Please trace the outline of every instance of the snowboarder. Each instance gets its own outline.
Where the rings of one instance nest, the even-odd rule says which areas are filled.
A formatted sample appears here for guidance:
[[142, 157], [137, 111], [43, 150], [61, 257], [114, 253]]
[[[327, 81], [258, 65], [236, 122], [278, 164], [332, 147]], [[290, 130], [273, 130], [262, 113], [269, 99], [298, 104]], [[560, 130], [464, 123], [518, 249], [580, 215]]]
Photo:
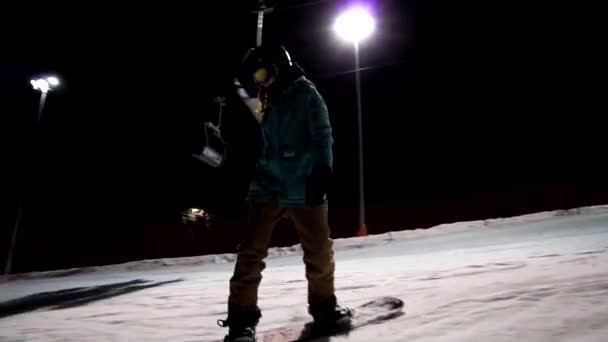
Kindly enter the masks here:
[[[254, 114], [261, 127], [263, 146], [248, 192], [249, 213], [248, 229], [238, 249], [236, 265], [230, 281], [230, 290], [227, 319], [218, 321], [219, 326], [230, 327], [225, 342], [253, 342], [261, 313], [258, 304], [258, 291], [273, 229], [277, 220], [286, 212], [294, 223], [302, 246], [308, 284], [308, 310], [317, 326], [327, 328], [349, 321], [351, 314], [350, 309], [339, 307], [334, 291], [334, 254], [328, 221], [327, 194], [332, 173], [332, 131], [326, 105], [313, 83], [304, 76], [304, 71], [296, 63], [292, 63], [289, 53], [283, 46], [263, 45], [248, 51], [242, 63], [243, 75], [255, 83], [258, 93]], [[240, 93], [245, 101], [247, 97], [241, 88]]]

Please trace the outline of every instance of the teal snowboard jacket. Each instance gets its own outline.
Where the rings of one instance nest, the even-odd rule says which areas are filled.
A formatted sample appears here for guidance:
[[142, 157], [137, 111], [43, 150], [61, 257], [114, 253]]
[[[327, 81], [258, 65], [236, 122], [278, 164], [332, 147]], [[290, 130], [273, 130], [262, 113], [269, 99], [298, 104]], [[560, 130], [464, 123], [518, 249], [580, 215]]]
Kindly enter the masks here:
[[262, 152], [256, 164], [255, 172], [249, 188], [249, 199], [253, 201], [265, 201], [276, 200], [281, 207], [306, 207], [305, 195], [307, 181], [314, 166], [324, 166], [333, 168], [333, 160], [332, 149], [333, 143], [332, 130], [326, 105], [313, 83], [304, 76], [301, 76], [279, 89], [275, 90], [263, 115], [260, 126], [263, 140]]

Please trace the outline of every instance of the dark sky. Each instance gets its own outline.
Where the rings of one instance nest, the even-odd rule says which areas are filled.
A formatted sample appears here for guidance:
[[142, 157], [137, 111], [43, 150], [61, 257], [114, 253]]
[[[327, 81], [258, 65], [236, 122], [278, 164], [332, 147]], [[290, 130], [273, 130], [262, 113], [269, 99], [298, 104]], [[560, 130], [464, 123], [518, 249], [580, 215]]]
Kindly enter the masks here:
[[[110, 230], [118, 224], [171, 223], [180, 209], [196, 206], [219, 208], [240, 215], [243, 200], [259, 143], [255, 123], [235, 96], [230, 83], [243, 53], [255, 44], [255, 15], [250, 12], [256, 1], [166, 1], [138, 3], [96, 1], [76, 2], [49, 1], [2, 3], [2, 124], [9, 148], [3, 157], [6, 163], [3, 226], [11, 227], [17, 197], [26, 198], [25, 235], [85, 229]], [[445, 201], [459, 201], [478, 194], [575, 185], [598, 189], [605, 186], [603, 160], [604, 135], [594, 100], [599, 93], [586, 76], [596, 76], [599, 37], [586, 10], [557, 2], [433, 1], [370, 0], [377, 12], [378, 32], [361, 47], [363, 93], [366, 188], [369, 206], [428, 206]], [[335, 181], [331, 196], [333, 207], [357, 207], [357, 138], [352, 48], [338, 41], [331, 30], [332, 20], [346, 1], [284, 1], [267, 17], [264, 40], [284, 44], [316, 84], [327, 101], [334, 129]], [[225, 168], [211, 170], [189, 156], [202, 146], [202, 123], [216, 115], [212, 99], [219, 95], [229, 97], [223, 127], [231, 151]], [[31, 76], [49, 72], [58, 73], [64, 86], [50, 95], [41, 126], [34, 125], [39, 95], [28, 86]]]

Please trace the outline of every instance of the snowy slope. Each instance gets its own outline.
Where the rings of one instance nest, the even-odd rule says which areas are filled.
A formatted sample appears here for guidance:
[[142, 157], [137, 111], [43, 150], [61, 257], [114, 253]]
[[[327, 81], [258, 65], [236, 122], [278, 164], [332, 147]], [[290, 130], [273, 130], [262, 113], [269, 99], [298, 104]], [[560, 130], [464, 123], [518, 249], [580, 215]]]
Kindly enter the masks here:
[[[336, 241], [337, 274], [336, 284], [341, 303], [355, 305], [381, 295], [394, 295], [406, 300], [405, 315], [381, 325], [366, 327], [332, 341], [608, 341], [608, 205], [568, 211], [550, 212], [505, 219], [450, 224], [428, 229]], [[234, 256], [227, 254], [192, 258], [152, 260], [109, 266], [17, 275], [0, 279], [0, 341], [213, 341], [221, 338], [225, 331], [214, 324], [216, 320], [225, 316], [228, 279], [231, 275]], [[306, 310], [306, 285], [300, 250], [295, 246], [273, 250], [260, 292], [260, 303], [264, 314], [259, 331], [271, 329], [292, 321], [308, 321]]]

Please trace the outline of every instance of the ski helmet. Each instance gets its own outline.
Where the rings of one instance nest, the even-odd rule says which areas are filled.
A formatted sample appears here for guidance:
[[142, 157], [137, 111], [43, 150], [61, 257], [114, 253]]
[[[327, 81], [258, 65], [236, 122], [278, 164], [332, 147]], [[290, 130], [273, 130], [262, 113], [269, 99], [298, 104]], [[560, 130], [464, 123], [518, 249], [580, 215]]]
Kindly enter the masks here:
[[248, 50], [242, 61], [242, 73], [245, 77], [245, 79], [249, 79], [254, 72], [261, 68], [280, 73], [284, 70], [286, 70], [293, 65], [291, 59], [290, 55], [286, 49], [282, 46], [276, 45], [262, 45]]

